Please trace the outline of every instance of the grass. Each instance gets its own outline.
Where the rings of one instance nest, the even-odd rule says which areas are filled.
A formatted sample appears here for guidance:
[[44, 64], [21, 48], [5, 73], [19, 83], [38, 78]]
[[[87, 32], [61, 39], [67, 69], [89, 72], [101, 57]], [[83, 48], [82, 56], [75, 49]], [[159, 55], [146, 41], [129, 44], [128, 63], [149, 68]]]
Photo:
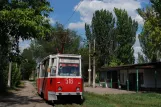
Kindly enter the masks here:
[[82, 105], [78, 105], [74, 104], [70, 105], [56, 105], [56, 107], [161, 107], [161, 95], [156, 93], [146, 93], [130, 94], [126, 94], [110, 95], [112, 94], [104, 95], [98, 95], [91, 93], [84, 93], [85, 101]]
[[[56, 104], [56, 107], [161, 107], [161, 94], [153, 93], [142, 93], [126, 94], [113, 94], [99, 95], [92, 93], [84, 92], [84, 95], [83, 95], [85, 99], [84, 103], [82, 105], [74, 104]], [[36, 86], [36, 82], [32, 82], [33, 85]]]

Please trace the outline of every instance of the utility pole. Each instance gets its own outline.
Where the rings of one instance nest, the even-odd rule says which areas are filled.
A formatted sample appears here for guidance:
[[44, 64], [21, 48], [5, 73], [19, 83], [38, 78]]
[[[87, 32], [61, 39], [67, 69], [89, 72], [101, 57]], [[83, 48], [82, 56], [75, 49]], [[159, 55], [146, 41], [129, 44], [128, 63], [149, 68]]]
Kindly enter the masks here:
[[88, 70], [89, 74], [88, 78], [89, 76], [88, 80], [88, 84], [90, 87], [91, 83], [91, 44], [89, 40], [89, 69]]
[[10, 60], [9, 64], [9, 68], [8, 77], [8, 87], [11, 87], [11, 72], [12, 66], [12, 62]]
[[95, 38], [94, 41], [94, 49], [93, 62], [93, 88], [95, 88], [95, 76], [96, 78], [95, 73]]

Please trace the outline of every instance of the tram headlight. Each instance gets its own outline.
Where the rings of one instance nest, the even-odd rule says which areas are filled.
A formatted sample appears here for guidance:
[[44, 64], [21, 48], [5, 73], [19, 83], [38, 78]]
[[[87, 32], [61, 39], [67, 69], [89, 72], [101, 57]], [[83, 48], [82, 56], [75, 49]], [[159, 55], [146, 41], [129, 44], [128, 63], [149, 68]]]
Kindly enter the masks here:
[[58, 91], [62, 91], [62, 87], [58, 87]]
[[76, 91], [80, 91], [80, 88], [78, 87], [77, 86]]

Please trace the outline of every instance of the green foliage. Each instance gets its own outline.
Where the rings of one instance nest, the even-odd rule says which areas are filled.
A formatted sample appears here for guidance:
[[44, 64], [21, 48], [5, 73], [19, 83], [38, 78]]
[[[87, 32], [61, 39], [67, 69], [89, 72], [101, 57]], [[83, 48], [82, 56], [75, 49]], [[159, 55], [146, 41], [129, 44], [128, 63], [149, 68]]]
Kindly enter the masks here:
[[108, 66], [106, 63], [105, 67], [109, 67], [107, 66], [114, 67], [119, 65], [123, 65], [123, 64], [120, 60], [115, 57], [112, 57], [111, 60], [110, 64]]
[[20, 85], [21, 75], [20, 66], [19, 66], [15, 63], [12, 64], [11, 78], [11, 85], [12, 87], [16, 87], [16, 86]]
[[91, 25], [92, 30], [92, 34], [93, 40], [95, 37], [96, 41], [96, 48], [97, 58], [99, 63], [97, 64], [100, 66], [104, 65], [105, 63], [109, 63], [110, 53], [110, 49], [111, 51], [110, 47], [111, 39], [112, 37], [115, 20], [111, 12], [110, 12], [106, 10], [98, 10], [93, 14], [92, 23], [92, 27]]
[[121, 63], [126, 64], [133, 64], [135, 60], [134, 57], [134, 50], [132, 46], [134, 45], [136, 36], [136, 32], [138, 28], [138, 23], [129, 16], [128, 15], [126, 10], [119, 9], [115, 8], [114, 11], [117, 18], [116, 26], [116, 30], [117, 46], [117, 57], [120, 61]]
[[147, 58], [149, 62], [155, 62], [159, 60], [159, 57], [157, 56], [161, 55], [160, 45], [161, 39], [161, 30], [160, 21], [161, 23], [160, 19], [156, 13], [153, 7], [146, 7], [146, 9], [139, 9], [137, 10], [139, 14], [144, 20], [145, 21], [143, 29], [140, 35], [139, 34], [139, 39], [141, 47], [142, 47], [142, 51], [145, 55]]
[[[160, 12], [161, 8], [161, 1], [159, 0], [150, 0], [152, 4], [152, 6], [155, 10], [156, 14], [157, 12], [158, 17], [161, 17], [161, 10]], [[160, 21], [161, 21], [161, 20], [160, 19]]]
[[114, 10], [116, 17], [117, 20], [116, 21], [112, 13], [106, 10], [97, 10], [93, 15], [91, 28], [89, 25], [85, 24], [85, 27], [87, 40], [93, 42], [93, 39], [96, 39], [96, 53], [97, 65], [98, 67], [105, 66], [114, 66], [126, 64], [130, 64], [134, 63], [134, 50], [132, 46], [133, 46], [135, 42], [136, 32], [138, 28], [138, 23], [129, 16], [128, 17], [127, 11], [120, 9], [115, 8]]
[[1, 67], [0, 70], [0, 92], [3, 92], [7, 90], [5, 90], [7, 86], [7, 79], [8, 75], [6, 74], [8, 74], [7, 70], [8, 70], [5, 62], [5, 65], [4, 62], [2, 63], [1, 64], [2, 61], [0, 61]]
[[85, 24], [85, 31], [88, 42], [90, 42], [91, 43], [93, 39], [92, 40], [91, 28], [90, 30], [91, 27], [87, 24]]
[[88, 68], [89, 64], [88, 66], [89, 62], [88, 63], [89, 59], [88, 61], [89, 55], [88, 57], [89, 54], [88, 47], [87, 46], [79, 48], [78, 52], [75, 54], [78, 54], [82, 56], [82, 75], [84, 79], [84, 81], [87, 81], [88, 80], [87, 76], [88, 78]]
[[33, 58], [33, 50], [32, 52], [31, 48], [27, 48], [29, 49], [24, 49], [23, 53], [22, 54], [23, 61], [21, 65], [21, 70], [23, 79], [25, 79], [29, 80], [30, 75], [31, 76], [33, 69], [34, 71], [36, 67], [36, 63], [34, 59]]
[[67, 29], [64, 28], [60, 23], [56, 23], [55, 27], [52, 28], [52, 34], [48, 36], [44, 39], [38, 39], [34, 40], [30, 46], [33, 51], [33, 55], [35, 59], [41, 59], [47, 56], [47, 55], [60, 53], [71, 54], [77, 53], [79, 49], [80, 45], [81, 37], [74, 31]]
[[19, 49], [19, 38], [26, 39], [37, 38], [41, 38], [47, 35], [48, 34], [50, 34], [50, 27], [49, 20], [46, 18], [51, 11], [53, 10], [50, 6], [49, 2], [46, 0], [41, 1], [39, 0], [1, 0], [0, 3], [0, 26], [1, 24], [0, 31], [0, 60], [1, 58], [0, 63], [0, 91], [3, 90], [5, 90], [6, 84], [6, 79], [5, 79], [7, 72], [7, 66], [9, 61], [18, 62], [20, 62], [19, 58], [16, 57], [18, 57], [20, 52]]

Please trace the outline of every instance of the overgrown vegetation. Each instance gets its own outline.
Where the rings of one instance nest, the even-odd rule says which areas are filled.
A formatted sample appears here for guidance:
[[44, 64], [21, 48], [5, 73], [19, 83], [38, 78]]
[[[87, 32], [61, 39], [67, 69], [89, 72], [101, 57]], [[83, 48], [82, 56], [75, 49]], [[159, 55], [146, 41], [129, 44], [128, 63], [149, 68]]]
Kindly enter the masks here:
[[19, 66], [15, 63], [14, 62], [12, 66], [11, 77], [11, 87], [15, 87], [19, 85], [20, 85], [20, 81], [22, 76], [21, 77], [21, 73], [20, 66]]

